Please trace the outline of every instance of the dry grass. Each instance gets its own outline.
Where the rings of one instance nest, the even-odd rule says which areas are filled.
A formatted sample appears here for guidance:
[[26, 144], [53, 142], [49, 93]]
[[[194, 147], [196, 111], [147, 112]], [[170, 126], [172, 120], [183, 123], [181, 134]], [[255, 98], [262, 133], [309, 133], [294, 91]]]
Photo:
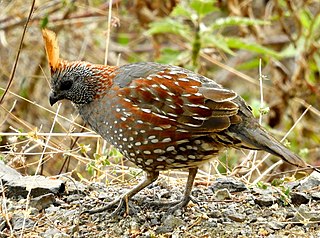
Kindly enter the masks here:
[[[135, 5], [125, 4], [120, 1], [113, 1], [112, 17], [108, 13], [108, 3], [79, 1], [37, 1], [23, 44], [16, 71], [12, 84], [0, 107], [0, 134], [1, 138], [0, 151], [1, 159], [25, 174], [35, 174], [38, 167], [42, 175], [55, 175], [59, 173], [67, 173], [78, 179], [114, 182], [126, 182], [139, 174], [140, 170], [127, 166], [131, 164], [117, 154], [100, 138], [85, 126], [70, 103], [64, 102], [57, 114], [57, 107], [51, 108], [48, 103], [49, 83], [49, 74], [39, 25], [48, 20], [48, 27], [57, 32], [63, 58], [71, 60], [85, 60], [101, 64], [104, 59], [113, 64], [129, 62], [154, 60], [153, 47], [173, 46], [178, 45], [183, 50], [191, 50], [190, 46], [180, 39], [171, 36], [165, 37], [172, 42], [161, 40], [154, 45], [154, 39], [144, 33], [145, 25], [140, 18], [136, 18], [140, 10]], [[261, 108], [269, 105], [271, 111], [265, 117], [264, 124], [268, 124], [274, 117], [277, 122], [271, 131], [280, 137], [294, 127], [293, 131], [289, 136], [293, 150], [298, 151], [308, 148], [307, 160], [311, 163], [317, 164], [319, 159], [319, 128], [317, 124], [320, 115], [318, 102], [314, 101], [313, 91], [298, 92], [294, 95], [285, 95], [286, 90], [278, 91], [286, 87], [297, 87], [296, 82], [287, 79], [291, 74], [291, 80], [306, 66], [296, 61], [290, 64], [298, 65], [300, 71], [287, 75], [273, 65], [287, 63], [272, 58], [260, 71], [260, 78], [267, 74], [269, 79], [259, 89], [258, 67], [243, 71], [236, 68], [242, 61], [236, 56], [226, 55], [221, 52], [211, 53], [201, 50], [199, 59], [201, 66], [200, 71], [213, 78], [212, 72], [219, 76], [217, 80], [245, 96], [249, 102], [258, 101], [261, 94]], [[267, 176], [274, 178], [269, 174], [285, 170], [285, 166], [280, 162], [275, 162], [264, 157], [231, 150], [222, 156], [227, 164], [214, 160], [200, 172], [197, 179], [209, 182], [226, 169], [226, 174], [239, 176], [248, 183], [259, 181]], [[26, 19], [30, 6], [21, 1], [1, 1], [3, 9], [0, 18], [1, 59], [0, 72], [1, 81], [0, 88], [3, 92], [9, 80], [11, 70], [16, 61], [15, 56], [17, 52]], [[252, 36], [258, 39], [264, 32], [263, 25], [250, 28], [242, 29], [244, 37]], [[179, 178], [182, 173], [175, 171], [163, 172]], [[282, 42], [271, 46], [280, 49], [284, 47]], [[129, 41], [123, 44], [120, 39], [124, 36]], [[249, 53], [251, 58], [260, 56]], [[106, 57], [105, 52], [109, 47], [109, 51]], [[305, 84], [300, 87], [305, 91]], [[239, 63], [233, 63], [234, 58]], [[262, 98], [262, 88], [265, 94]], [[111, 163], [106, 165], [106, 159]], [[241, 16], [243, 9], [239, 9]], [[107, 40], [107, 47], [103, 44]], [[266, 27], [269, 33], [271, 28]]]
[[[31, 5], [21, 0], [15, 1], [0, 1], [1, 12], [0, 17], [0, 96], [7, 90], [0, 108], [0, 159], [25, 174], [41, 174], [49, 176], [60, 174], [67, 174], [79, 180], [103, 181], [110, 183], [135, 183], [135, 178], [142, 173], [118, 154], [98, 136], [85, 126], [70, 103], [66, 102], [53, 108], [49, 106], [48, 99], [50, 88], [50, 79], [41, 34], [40, 25], [48, 21], [48, 27], [57, 32], [63, 58], [71, 60], [84, 60], [97, 63], [107, 62], [114, 65], [134, 61], [156, 61], [154, 52], [165, 46], [179, 46], [181, 50], [193, 50], [183, 40], [170, 36], [159, 40], [144, 34], [146, 24], [140, 14], [143, 10], [134, 5], [126, 4], [120, 1], [113, 1], [112, 12], [108, 10], [110, 5], [101, 1], [37, 1], [23, 42], [21, 38]], [[284, 60], [272, 59], [268, 60], [266, 65], [261, 66], [258, 74], [258, 67], [243, 71], [236, 68], [243, 62], [238, 56], [227, 55], [218, 51], [212, 54], [201, 50], [199, 60], [201, 65], [200, 72], [214, 78], [213, 71], [219, 82], [244, 95], [249, 102], [260, 101], [260, 109], [268, 105], [271, 111], [264, 117], [263, 124], [272, 124], [272, 132], [283, 139], [288, 137], [295, 152], [307, 151], [305, 158], [310, 163], [319, 165], [320, 155], [319, 100], [319, 92], [316, 88], [319, 83], [319, 79], [313, 84], [307, 83], [302, 79], [310, 66], [306, 60], [312, 52], [300, 52], [301, 54]], [[270, 160], [267, 155], [256, 154], [246, 151], [237, 152], [232, 150], [221, 155], [221, 160], [214, 160], [198, 172], [197, 182], [208, 184], [223, 173], [228, 175], [237, 176], [249, 185], [253, 185], [261, 181], [283, 176], [281, 172], [287, 170], [286, 165], [279, 161]], [[293, 37], [297, 31], [290, 32], [290, 25], [285, 17], [279, 13], [280, 25], [274, 23], [274, 34], [271, 27], [255, 26], [240, 29], [244, 37], [252, 37], [258, 41], [263, 37], [265, 31], [273, 36], [282, 31], [287, 38], [287, 42], [269, 43], [275, 50], [280, 50], [292, 42], [296, 43]], [[163, 175], [170, 175], [166, 178], [172, 183], [185, 184], [185, 171], [164, 171]], [[242, 8], [227, 5], [227, 14], [245, 15], [245, 8], [250, 13], [250, 4]], [[271, 3], [275, 4], [273, 14], [283, 8], [277, 6], [277, 1], [269, 1], [270, 5], [258, 9], [267, 13]], [[260, 56], [248, 53], [250, 60]], [[314, 50], [319, 49], [319, 42], [314, 42]], [[297, 23], [300, 17], [293, 13], [293, 18]], [[265, 82], [263, 74], [269, 75], [269, 81]], [[12, 233], [9, 216], [6, 220]], [[12, 68], [17, 65], [14, 76]], [[121, 43], [121, 38], [125, 38], [126, 43]], [[288, 74], [284, 69], [293, 69]], [[238, 9], [237, 14], [231, 10]]]

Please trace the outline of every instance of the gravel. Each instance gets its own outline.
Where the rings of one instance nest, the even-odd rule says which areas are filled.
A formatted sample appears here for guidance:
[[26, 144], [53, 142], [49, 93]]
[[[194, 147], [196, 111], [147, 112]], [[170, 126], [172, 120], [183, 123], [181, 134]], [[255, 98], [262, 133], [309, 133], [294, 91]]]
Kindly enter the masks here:
[[[76, 182], [65, 181], [66, 191], [61, 194], [54, 194], [50, 193], [33, 198], [29, 204], [27, 214], [25, 211], [27, 202], [26, 198], [8, 197], [1, 198], [3, 216], [0, 220], [0, 237], [17, 236], [23, 232], [25, 237], [320, 237], [320, 206], [319, 199], [314, 199], [312, 195], [315, 189], [311, 184], [318, 185], [315, 178], [311, 177], [312, 182], [304, 181], [304, 188], [300, 189], [301, 183], [285, 196], [283, 190], [269, 185], [262, 189], [257, 187], [249, 188], [240, 182], [236, 181], [236, 189], [225, 182], [230, 178], [220, 179], [225, 186], [220, 185], [216, 187], [200, 185], [195, 186], [192, 194], [195, 200], [184, 209], [176, 211], [171, 215], [166, 214], [168, 207], [157, 204], [157, 202], [170, 202], [183, 194], [184, 184], [176, 185], [171, 189], [170, 185], [162, 186], [161, 180], [146, 188], [129, 201], [129, 214], [124, 214], [124, 208], [122, 213], [113, 217], [108, 216], [112, 210], [99, 214], [82, 214], [84, 210], [100, 207], [112, 200], [132, 187], [127, 185], [105, 185], [101, 183], [94, 183], [87, 185]], [[283, 183], [281, 186], [286, 187]]]

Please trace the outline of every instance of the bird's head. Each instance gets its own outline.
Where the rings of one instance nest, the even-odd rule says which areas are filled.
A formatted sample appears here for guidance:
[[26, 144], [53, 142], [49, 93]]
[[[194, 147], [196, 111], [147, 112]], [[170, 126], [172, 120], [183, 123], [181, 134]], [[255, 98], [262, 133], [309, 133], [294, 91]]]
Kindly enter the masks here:
[[87, 62], [79, 61], [70, 62], [59, 58], [59, 49], [55, 33], [45, 29], [42, 31], [47, 55], [51, 72], [51, 92], [49, 98], [50, 105], [54, 105], [57, 101], [65, 99], [69, 100], [76, 104], [86, 104], [103, 95], [110, 86], [116, 67], [92, 64]]
[[96, 96], [99, 78], [96, 76], [90, 63], [78, 61], [76, 62], [68, 62], [64, 61], [59, 65], [61, 66], [54, 71], [51, 70], [51, 92], [49, 98], [50, 105], [54, 105], [58, 100], [66, 99], [71, 101], [76, 104], [84, 104], [92, 102]]

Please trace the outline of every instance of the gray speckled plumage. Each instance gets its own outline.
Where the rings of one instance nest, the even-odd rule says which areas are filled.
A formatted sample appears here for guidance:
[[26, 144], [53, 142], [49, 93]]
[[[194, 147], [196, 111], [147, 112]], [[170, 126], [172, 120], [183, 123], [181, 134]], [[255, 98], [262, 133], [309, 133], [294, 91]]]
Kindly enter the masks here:
[[[243, 148], [259, 150], [264, 150], [280, 157], [289, 163], [299, 167], [305, 167], [309, 166], [301, 159], [285, 147], [264, 130], [253, 116], [251, 111], [242, 98], [232, 91], [224, 88], [210, 79], [180, 67], [153, 63], [140, 63], [130, 64], [119, 67], [96, 65], [85, 63], [85, 68], [81, 67], [81, 62], [72, 62], [64, 68], [68, 70], [68, 74], [59, 73], [53, 73], [52, 93], [49, 100], [52, 104], [61, 99], [68, 99], [74, 102], [84, 120], [100, 135], [119, 150], [126, 157], [148, 173], [145, 181], [119, 199], [124, 202], [153, 181], [158, 177], [159, 171], [168, 169], [189, 168], [190, 173], [184, 198], [175, 208], [185, 206], [189, 200], [193, 181], [199, 166], [211, 159], [227, 147]], [[74, 100], [70, 95], [80, 94], [82, 98], [87, 98], [87, 102]], [[78, 77], [84, 74], [77, 71], [85, 69], [88, 76]], [[98, 93], [88, 95], [84, 88]], [[72, 80], [73, 86], [63, 82]]]

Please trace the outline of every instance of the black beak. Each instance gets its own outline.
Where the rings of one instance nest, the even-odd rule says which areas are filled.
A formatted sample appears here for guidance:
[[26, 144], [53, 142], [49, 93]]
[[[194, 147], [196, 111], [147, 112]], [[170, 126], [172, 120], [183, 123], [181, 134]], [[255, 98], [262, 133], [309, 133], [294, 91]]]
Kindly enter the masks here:
[[55, 93], [51, 92], [49, 96], [49, 101], [51, 106], [53, 106], [58, 100], [59, 102], [59, 99]]

